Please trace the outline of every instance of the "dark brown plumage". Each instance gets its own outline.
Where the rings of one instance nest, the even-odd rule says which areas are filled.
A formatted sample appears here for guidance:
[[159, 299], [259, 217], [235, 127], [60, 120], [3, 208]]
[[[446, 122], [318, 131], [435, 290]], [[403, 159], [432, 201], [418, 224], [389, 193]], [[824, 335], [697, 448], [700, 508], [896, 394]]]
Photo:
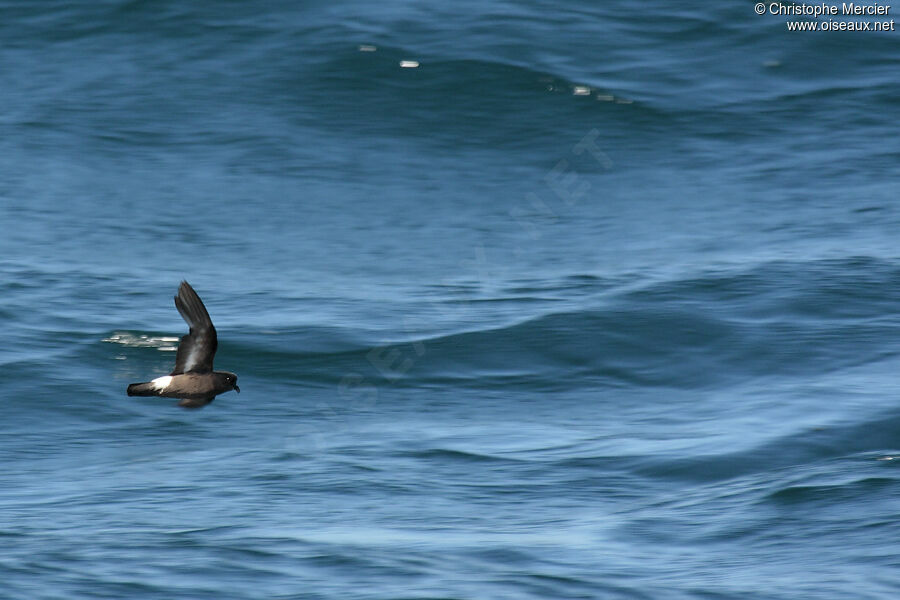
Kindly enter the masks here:
[[232, 390], [240, 392], [235, 373], [213, 371], [213, 360], [217, 347], [217, 334], [209, 315], [198, 295], [186, 281], [182, 281], [175, 299], [175, 305], [182, 317], [190, 327], [189, 333], [181, 338], [176, 356], [175, 366], [170, 375], [157, 378], [149, 382], [130, 384], [127, 389], [128, 396], [160, 396], [180, 399], [178, 405], [187, 408], [200, 408], [213, 401], [216, 395]]

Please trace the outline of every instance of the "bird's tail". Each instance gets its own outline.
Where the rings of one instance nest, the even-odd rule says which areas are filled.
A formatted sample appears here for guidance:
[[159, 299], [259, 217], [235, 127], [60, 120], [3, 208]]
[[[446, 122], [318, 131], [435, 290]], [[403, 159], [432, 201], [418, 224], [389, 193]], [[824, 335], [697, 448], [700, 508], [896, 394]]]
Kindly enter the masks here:
[[157, 396], [157, 390], [153, 387], [151, 382], [145, 382], [143, 383], [132, 383], [127, 388], [127, 396]]

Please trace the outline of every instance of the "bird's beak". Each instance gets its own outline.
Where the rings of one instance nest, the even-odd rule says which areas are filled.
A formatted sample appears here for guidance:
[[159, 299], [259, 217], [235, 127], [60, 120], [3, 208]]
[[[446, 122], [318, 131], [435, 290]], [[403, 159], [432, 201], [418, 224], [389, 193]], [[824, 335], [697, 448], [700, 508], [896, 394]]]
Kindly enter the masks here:
[[240, 389], [236, 383], [233, 387], [234, 390], [238, 393], [240, 393]]

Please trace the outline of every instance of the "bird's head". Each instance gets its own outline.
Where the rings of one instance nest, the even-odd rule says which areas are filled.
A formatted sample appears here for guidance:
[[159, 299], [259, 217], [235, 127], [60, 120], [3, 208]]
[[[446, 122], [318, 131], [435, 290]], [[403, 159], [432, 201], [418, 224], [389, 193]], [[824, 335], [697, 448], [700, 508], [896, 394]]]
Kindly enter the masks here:
[[229, 372], [221, 372], [227, 385], [238, 393], [240, 393], [240, 389], [237, 384], [237, 375], [233, 373]]

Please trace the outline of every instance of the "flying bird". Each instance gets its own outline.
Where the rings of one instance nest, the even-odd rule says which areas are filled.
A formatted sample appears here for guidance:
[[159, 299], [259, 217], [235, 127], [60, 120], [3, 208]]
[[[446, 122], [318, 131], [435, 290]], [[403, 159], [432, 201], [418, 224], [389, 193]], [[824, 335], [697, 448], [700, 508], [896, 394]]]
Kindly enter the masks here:
[[213, 401], [216, 395], [232, 390], [241, 393], [237, 383], [237, 375], [228, 371], [213, 371], [213, 360], [217, 347], [217, 334], [209, 315], [199, 296], [186, 281], [182, 281], [177, 294], [174, 299], [176, 308], [189, 326], [189, 333], [181, 338], [177, 351], [174, 370], [168, 375], [159, 377], [149, 382], [130, 384], [127, 389], [128, 396], [157, 396], [181, 399], [177, 405], [187, 408], [200, 408]]

